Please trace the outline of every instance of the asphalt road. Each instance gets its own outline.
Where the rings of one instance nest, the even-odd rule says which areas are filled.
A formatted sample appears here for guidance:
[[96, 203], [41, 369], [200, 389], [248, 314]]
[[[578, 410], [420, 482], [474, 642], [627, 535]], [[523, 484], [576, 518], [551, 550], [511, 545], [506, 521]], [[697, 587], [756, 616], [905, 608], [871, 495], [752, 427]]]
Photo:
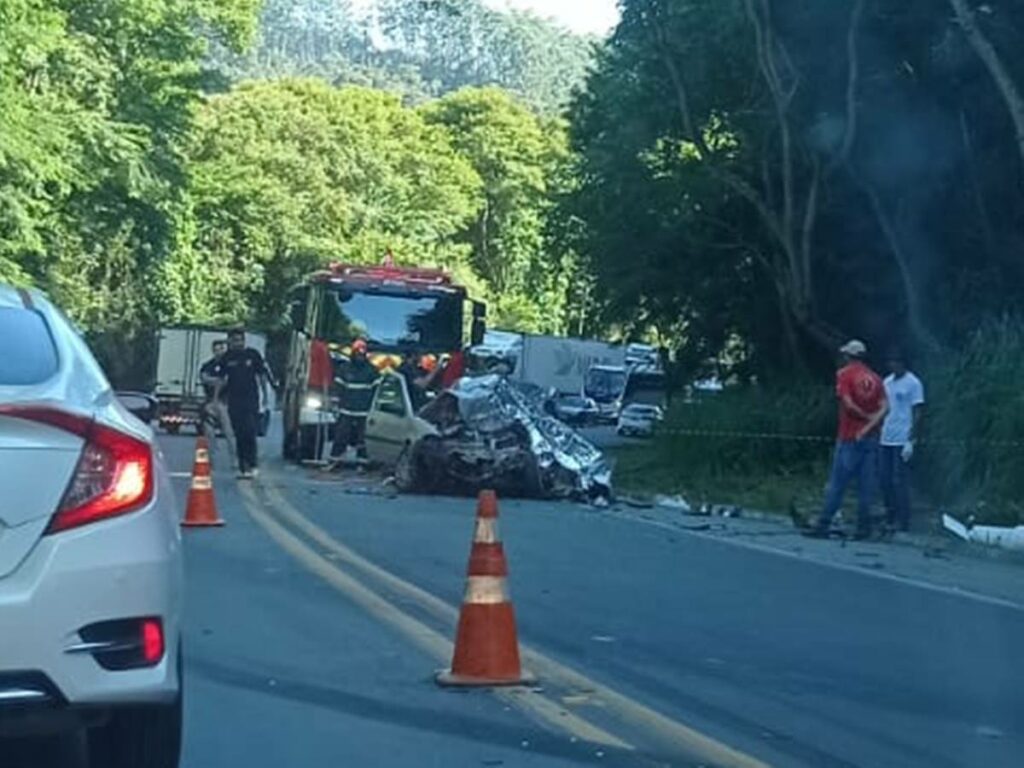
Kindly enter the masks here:
[[[385, 497], [372, 479], [324, 477], [269, 459], [258, 482], [245, 484], [217, 471], [216, 495], [226, 528], [186, 532], [187, 575], [185, 768], [365, 766], [706, 766], [1019, 767], [1024, 753], [1024, 610], [694, 535], [570, 504], [502, 501], [501, 520], [525, 660], [541, 681], [535, 689], [459, 693], [437, 688], [431, 676], [448, 659], [473, 524], [472, 499]], [[183, 498], [193, 444], [188, 438], [162, 441]]]

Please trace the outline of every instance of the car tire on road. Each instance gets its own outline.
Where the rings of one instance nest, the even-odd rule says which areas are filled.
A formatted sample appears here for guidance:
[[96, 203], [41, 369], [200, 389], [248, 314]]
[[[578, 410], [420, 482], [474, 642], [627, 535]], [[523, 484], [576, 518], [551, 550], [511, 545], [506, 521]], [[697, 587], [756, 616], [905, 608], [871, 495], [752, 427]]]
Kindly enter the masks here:
[[115, 710], [105, 725], [91, 729], [88, 735], [89, 765], [98, 768], [178, 768], [180, 760], [182, 736], [182, 698], [180, 694], [175, 703], [160, 705], [139, 705]]
[[395, 486], [400, 493], [412, 493], [417, 487], [420, 473], [418, 467], [415, 454], [414, 445], [407, 443], [397, 459], [394, 471]]

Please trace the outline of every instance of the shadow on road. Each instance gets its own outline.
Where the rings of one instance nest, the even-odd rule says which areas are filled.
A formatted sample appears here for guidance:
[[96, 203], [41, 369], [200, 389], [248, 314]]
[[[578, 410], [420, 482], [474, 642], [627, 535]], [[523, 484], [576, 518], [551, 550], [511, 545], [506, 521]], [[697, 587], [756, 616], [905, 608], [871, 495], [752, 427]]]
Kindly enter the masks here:
[[3, 752], [0, 756], [0, 765], [4, 768], [88, 768], [83, 737], [76, 735], [62, 738], [16, 740], [3, 743]]
[[[523, 728], [511, 727], [480, 718], [461, 716], [448, 711], [418, 707], [377, 699], [336, 688], [277, 678], [270, 684], [268, 675], [253, 674], [248, 671], [193, 657], [185, 659], [187, 671], [219, 684], [318, 707], [370, 720], [377, 721], [512, 749], [522, 748]], [[534, 732], [530, 740], [530, 752], [584, 764], [594, 764], [594, 744], [570, 743], [564, 737]], [[611, 747], [601, 747], [603, 754], [602, 765], [624, 768], [637, 768], [663, 764], [652, 756]], [[438, 691], [437, 696], [475, 695], [465, 691]], [[433, 688], [433, 682], [423, 682]]]

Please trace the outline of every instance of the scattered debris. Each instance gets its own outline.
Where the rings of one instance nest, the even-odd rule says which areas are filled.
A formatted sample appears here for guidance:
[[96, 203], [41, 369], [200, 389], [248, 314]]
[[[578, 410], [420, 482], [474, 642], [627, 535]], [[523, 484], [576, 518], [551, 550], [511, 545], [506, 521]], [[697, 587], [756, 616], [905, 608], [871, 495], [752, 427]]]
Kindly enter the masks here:
[[1007, 527], [985, 526], [974, 525], [973, 518], [969, 518], [967, 524], [962, 523], [950, 515], [942, 514], [943, 527], [962, 540], [1012, 550], [1024, 550], [1024, 525], [1011, 528]]
[[618, 499], [627, 506], [639, 509], [648, 509], [653, 508], [655, 504], [654, 500], [649, 499], [645, 499], [627, 496], [623, 496]]
[[680, 495], [671, 496], [657, 495], [654, 502], [660, 508], [673, 510], [685, 515], [691, 514], [692, 509], [689, 503]]
[[440, 394], [419, 412], [418, 417], [432, 425], [438, 433], [421, 438], [413, 448], [409, 470], [412, 476], [405, 489], [474, 493], [484, 487], [491, 487], [504, 495], [551, 498], [570, 498], [606, 505], [611, 494], [611, 473], [600, 450], [559, 420], [546, 414], [543, 409], [544, 394], [528, 386], [511, 382], [496, 375], [462, 378], [450, 389]]
[[808, 530], [812, 527], [811, 522], [807, 514], [800, 510], [797, 506], [795, 501], [792, 501], [789, 508], [790, 517], [795, 527], [800, 530]]

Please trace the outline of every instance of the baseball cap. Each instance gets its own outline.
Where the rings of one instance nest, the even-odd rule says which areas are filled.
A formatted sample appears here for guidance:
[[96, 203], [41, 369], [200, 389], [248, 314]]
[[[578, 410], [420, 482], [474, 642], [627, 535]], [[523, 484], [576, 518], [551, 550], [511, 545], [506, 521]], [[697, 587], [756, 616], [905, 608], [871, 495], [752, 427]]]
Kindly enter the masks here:
[[866, 355], [868, 350], [865, 343], [856, 339], [854, 339], [849, 341], [838, 349], [840, 352], [849, 356], [858, 358]]

